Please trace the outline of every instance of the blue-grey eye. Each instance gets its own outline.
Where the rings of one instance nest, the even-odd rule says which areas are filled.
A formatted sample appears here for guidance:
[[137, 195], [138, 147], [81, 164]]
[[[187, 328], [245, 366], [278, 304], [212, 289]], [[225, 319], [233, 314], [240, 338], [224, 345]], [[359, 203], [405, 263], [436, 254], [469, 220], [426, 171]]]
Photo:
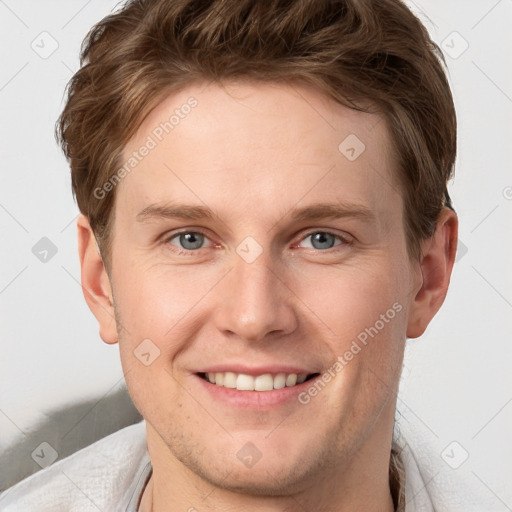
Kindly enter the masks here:
[[[311, 233], [304, 238], [302, 241], [311, 240], [310, 247], [317, 249], [329, 249], [335, 246], [340, 244], [341, 240], [339, 236], [326, 232], [315, 232]], [[340, 242], [336, 243], [337, 238]]]
[[203, 234], [195, 232], [187, 232], [178, 234], [169, 240], [170, 241], [176, 238], [179, 238], [179, 243], [183, 249], [188, 250], [192, 250], [201, 248], [204, 242], [205, 237]]

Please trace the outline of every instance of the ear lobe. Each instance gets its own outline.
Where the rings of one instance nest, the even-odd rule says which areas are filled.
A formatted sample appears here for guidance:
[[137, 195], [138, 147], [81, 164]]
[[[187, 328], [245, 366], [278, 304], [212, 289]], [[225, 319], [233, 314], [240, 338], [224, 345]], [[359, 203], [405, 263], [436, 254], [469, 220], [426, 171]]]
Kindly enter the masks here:
[[456, 214], [451, 209], [445, 208], [441, 213], [436, 226], [436, 230], [432, 237], [423, 242], [420, 264], [422, 279], [422, 284], [411, 303], [406, 337], [413, 338], [421, 336], [445, 300], [455, 259], [458, 235], [458, 220]]
[[99, 324], [101, 338], [105, 343], [113, 344], [118, 341], [117, 329], [114, 315], [113, 298], [112, 291], [109, 278], [99, 251], [95, 237], [87, 217], [81, 214], [78, 219], [77, 223], [79, 256], [81, 268], [81, 277], [82, 289], [86, 301], [91, 311], [96, 318]]

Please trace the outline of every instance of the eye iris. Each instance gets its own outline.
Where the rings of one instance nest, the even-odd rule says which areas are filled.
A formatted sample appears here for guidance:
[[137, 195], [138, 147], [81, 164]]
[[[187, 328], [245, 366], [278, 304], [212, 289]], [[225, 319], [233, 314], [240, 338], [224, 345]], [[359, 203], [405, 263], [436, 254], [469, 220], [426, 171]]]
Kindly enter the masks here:
[[192, 233], [185, 233], [180, 235], [179, 240], [181, 245], [186, 249], [196, 249], [201, 247], [203, 240], [203, 235], [196, 233], [190, 232]]
[[[312, 244], [315, 249], [327, 249], [333, 247], [335, 243], [335, 237], [328, 233], [319, 232], [312, 235], [311, 234]], [[319, 246], [315, 245], [318, 243]]]

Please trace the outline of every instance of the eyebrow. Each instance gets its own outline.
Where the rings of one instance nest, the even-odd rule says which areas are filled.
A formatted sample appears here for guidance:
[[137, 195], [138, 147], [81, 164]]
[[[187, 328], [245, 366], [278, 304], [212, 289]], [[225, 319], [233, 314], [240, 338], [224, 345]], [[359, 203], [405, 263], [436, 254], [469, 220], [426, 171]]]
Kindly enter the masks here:
[[[342, 202], [335, 203], [317, 203], [301, 208], [293, 208], [288, 213], [283, 213], [282, 218], [287, 217], [299, 222], [327, 219], [354, 218], [370, 222], [376, 219], [375, 213], [364, 205]], [[205, 206], [195, 205], [190, 205], [179, 203], [168, 203], [164, 204], [152, 204], [146, 207], [136, 215], [136, 221], [141, 222], [162, 219], [200, 220], [205, 219], [211, 220], [218, 216], [209, 208]]]
[[354, 218], [372, 222], [376, 218], [374, 212], [365, 206], [351, 203], [341, 203], [318, 203], [305, 207], [292, 210], [288, 215], [293, 219], [297, 221], [307, 221], [327, 219]]
[[188, 205], [184, 204], [174, 203], [172, 204], [152, 204], [146, 207], [136, 215], [136, 220], [139, 222], [143, 222], [154, 219], [180, 219], [187, 220], [212, 219], [216, 216], [208, 207]]

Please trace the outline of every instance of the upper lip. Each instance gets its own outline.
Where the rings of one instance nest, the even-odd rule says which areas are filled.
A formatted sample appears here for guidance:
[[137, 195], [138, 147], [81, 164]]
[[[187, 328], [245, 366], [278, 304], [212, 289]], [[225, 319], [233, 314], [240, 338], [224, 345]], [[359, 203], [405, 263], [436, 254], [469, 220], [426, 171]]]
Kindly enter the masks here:
[[232, 372], [238, 374], [242, 374], [256, 376], [267, 374], [275, 375], [280, 373], [289, 374], [306, 374], [308, 375], [320, 372], [313, 370], [301, 366], [281, 365], [272, 364], [259, 366], [249, 366], [241, 364], [219, 364], [206, 367], [204, 367], [196, 373], [217, 373]]

